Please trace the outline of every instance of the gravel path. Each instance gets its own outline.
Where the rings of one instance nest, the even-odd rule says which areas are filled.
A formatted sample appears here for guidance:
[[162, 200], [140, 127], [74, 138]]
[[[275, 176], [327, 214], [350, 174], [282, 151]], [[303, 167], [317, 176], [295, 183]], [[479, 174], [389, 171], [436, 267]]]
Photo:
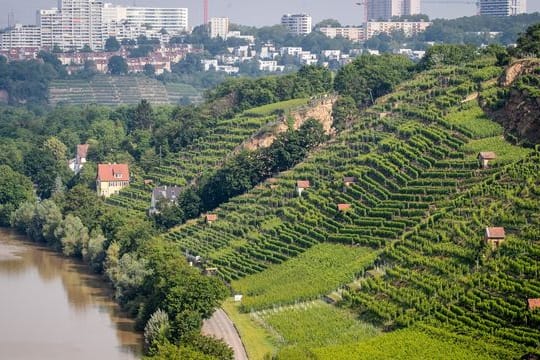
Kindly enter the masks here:
[[221, 339], [233, 349], [235, 356], [235, 360], [248, 360], [246, 352], [240, 337], [233, 323], [222, 309], [218, 309], [210, 319], [204, 321], [202, 329], [203, 334], [208, 335], [212, 335], [217, 338]]

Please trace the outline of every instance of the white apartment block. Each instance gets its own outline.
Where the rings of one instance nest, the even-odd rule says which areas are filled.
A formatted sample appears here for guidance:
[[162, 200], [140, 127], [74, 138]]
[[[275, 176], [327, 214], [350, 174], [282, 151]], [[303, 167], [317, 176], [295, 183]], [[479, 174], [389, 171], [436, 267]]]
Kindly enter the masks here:
[[30, 25], [25, 25], [17, 24], [4, 33], [0, 33], [0, 50], [9, 50], [13, 48], [36, 48], [41, 47], [41, 31], [38, 26]]
[[230, 21], [228, 17], [214, 17], [210, 19], [210, 25], [209, 23], [210, 31], [210, 37], [213, 38], [221, 37], [222, 39], [226, 39], [229, 32], [229, 29]]
[[526, 13], [527, 7], [526, 0], [479, 0], [479, 11], [480, 15], [495, 16], [511, 16]]
[[277, 64], [277, 61], [270, 60], [268, 61], [258, 60], [259, 68], [260, 71], [277, 72], [283, 72], [285, 68], [285, 66]]
[[[95, 50], [99, 50], [103, 48], [104, 42], [103, 22], [102, 17], [103, 2], [100, 0], [59, 0], [59, 15], [61, 30], [61, 35], [58, 39], [53, 36], [54, 45], [58, 45], [64, 49], [70, 49], [77, 50], [82, 48], [86, 45]], [[54, 35], [55, 29], [50, 29]], [[42, 28], [44, 24], [39, 24]]]
[[179, 34], [188, 30], [188, 8], [161, 8], [139, 7], [127, 7], [126, 12], [126, 19], [128, 23], [135, 25], [149, 27], [156, 31], [164, 29], [170, 34]]
[[329, 38], [335, 38], [339, 36], [352, 41], [355, 42], [363, 41], [365, 32], [363, 28], [359, 27], [323, 27], [319, 29], [320, 32]]
[[394, 31], [402, 31], [407, 36], [413, 36], [426, 30], [432, 23], [427, 21], [413, 22], [392, 22], [387, 21], [383, 22], [370, 22], [366, 23], [365, 34], [365, 40], [369, 39], [379, 34], [384, 33], [388, 34]]
[[288, 30], [290, 32], [294, 34], [301, 35], [305, 35], [311, 33], [312, 29], [312, 18], [310, 15], [302, 14], [284, 14], [281, 19], [281, 25], [285, 26]]
[[413, 15], [420, 13], [420, 0], [371, 0], [367, 2], [367, 19], [375, 21], [386, 21], [396, 16]]

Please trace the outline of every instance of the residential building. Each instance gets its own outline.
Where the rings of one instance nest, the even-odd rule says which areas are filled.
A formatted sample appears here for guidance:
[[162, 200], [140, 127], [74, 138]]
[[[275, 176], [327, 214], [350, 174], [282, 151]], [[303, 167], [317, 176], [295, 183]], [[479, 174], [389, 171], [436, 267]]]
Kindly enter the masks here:
[[281, 19], [281, 24], [287, 28], [291, 33], [299, 35], [305, 35], [311, 33], [312, 29], [312, 18], [310, 15], [302, 14], [284, 14]]
[[87, 144], [78, 144], [77, 147], [76, 157], [74, 159], [70, 160], [68, 165], [71, 170], [77, 174], [81, 171], [86, 161], [89, 145]]
[[60, 46], [62, 41], [62, 21], [61, 14], [59, 10], [55, 8], [51, 9], [42, 9], [37, 12], [37, 24], [41, 30], [41, 46], [47, 48], [52, 49], [55, 45]]
[[159, 213], [160, 207], [166, 205], [171, 205], [175, 204], [183, 188], [176, 186], [164, 186], [162, 187], [156, 187], [152, 192], [151, 203], [149, 212], [151, 215]]
[[96, 182], [96, 188], [99, 196], [108, 197], [118, 193], [125, 187], [129, 186], [130, 179], [129, 166], [126, 164], [98, 164], [98, 168]]
[[148, 27], [156, 31], [165, 30], [171, 34], [179, 34], [188, 30], [188, 8], [162, 8], [140, 7], [127, 7], [126, 12], [126, 19], [128, 23], [135, 25]]
[[396, 16], [413, 15], [420, 13], [420, 0], [366, 0], [367, 2], [366, 8], [367, 12], [367, 21], [387, 21]]
[[401, 21], [397, 22], [383, 21], [371, 21], [366, 23], [365, 32], [365, 40], [372, 38], [372, 37], [381, 33], [390, 33], [394, 31], [402, 31], [407, 36], [413, 36], [426, 30], [431, 24], [431, 22], [423, 21], [415, 22]]
[[[56, 19], [60, 20], [61, 34], [57, 40], [53, 37], [54, 42], [58, 41], [58, 45], [64, 49], [78, 50], [87, 45], [94, 50], [99, 50], [103, 49], [105, 39], [104, 38], [102, 15], [103, 3], [101, 0], [59, 0], [59, 15], [56, 15]], [[52, 24], [54, 29], [50, 29], [53, 34], [55, 33], [54, 28], [57, 24]], [[44, 24], [39, 24], [42, 28]]]
[[258, 60], [259, 68], [259, 70], [263, 71], [274, 72], [283, 72], [285, 68], [285, 66], [277, 64], [277, 61], [273, 60]]
[[210, 19], [210, 25], [209, 23], [210, 31], [210, 37], [213, 38], [221, 37], [222, 39], [226, 39], [229, 32], [229, 27], [230, 23], [229, 18], [225, 17], [214, 17]]
[[16, 48], [26, 48], [41, 47], [41, 31], [38, 26], [30, 25], [25, 25], [17, 24], [5, 32], [0, 34], [0, 50], [8, 50]]
[[326, 36], [333, 39], [339, 36], [352, 41], [355, 42], [363, 41], [365, 32], [362, 27], [323, 27], [318, 30]]
[[526, 13], [527, 7], [526, 0], [479, 0], [479, 14], [489, 16], [508, 16], [517, 15], [522, 13]]

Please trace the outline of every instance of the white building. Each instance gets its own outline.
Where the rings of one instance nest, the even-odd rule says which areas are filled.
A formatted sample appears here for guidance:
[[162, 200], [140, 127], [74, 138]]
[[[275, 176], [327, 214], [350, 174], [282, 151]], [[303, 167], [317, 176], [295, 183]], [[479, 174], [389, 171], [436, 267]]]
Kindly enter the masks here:
[[[102, 50], [105, 41], [104, 37], [102, 16], [103, 2], [100, 0], [59, 0], [58, 5], [59, 17], [61, 29], [61, 33], [55, 32], [57, 24], [53, 24], [52, 33], [60, 35], [57, 41], [53, 35], [53, 44], [58, 44], [61, 48], [77, 50], [82, 48], [86, 45], [95, 50]], [[39, 24], [42, 28], [45, 24]]]
[[321, 33], [330, 38], [342, 37], [349, 40], [356, 42], [363, 41], [365, 32], [363, 28], [359, 27], [323, 27], [319, 29]]
[[305, 35], [311, 33], [312, 29], [312, 18], [310, 15], [302, 14], [284, 14], [281, 19], [281, 25], [285, 26], [291, 33], [299, 35]]
[[258, 60], [259, 68], [260, 71], [277, 72], [283, 72], [285, 68], [285, 66], [281, 65], [277, 65], [277, 61], [270, 60], [264, 61], [262, 60]]
[[422, 21], [418, 22], [409, 22], [405, 21], [401, 22], [392, 22], [386, 21], [384, 22], [370, 22], [366, 23], [365, 34], [365, 40], [369, 39], [376, 35], [383, 33], [387, 33], [388, 34], [394, 31], [402, 31], [407, 36], [412, 36], [422, 32], [426, 30], [426, 28], [430, 26], [431, 22]]
[[376, 0], [376, 1], [367, 1], [367, 20], [383, 21], [390, 20], [393, 16], [414, 15], [420, 13], [420, 0]]
[[139, 7], [128, 7], [126, 11], [126, 19], [130, 24], [149, 27], [157, 31], [164, 29], [171, 34], [179, 34], [188, 30], [188, 8], [161, 8]]
[[41, 29], [37, 26], [16, 24], [15, 26], [9, 29], [4, 33], [0, 33], [0, 50], [9, 50], [13, 48], [32, 48], [41, 47]]
[[222, 39], [226, 39], [229, 32], [229, 27], [230, 23], [229, 18], [225, 17], [215, 17], [211, 18], [209, 26], [210, 26], [210, 37], [213, 38], [221, 37]]
[[480, 15], [495, 16], [508, 16], [517, 15], [522, 13], [526, 13], [527, 5], [525, 0], [479, 0], [479, 11]]
[[41, 46], [46, 47], [52, 49], [56, 45], [60, 46], [62, 41], [62, 21], [61, 14], [59, 10], [55, 8], [51, 9], [47, 9], [39, 10], [37, 14], [37, 23], [41, 30]]

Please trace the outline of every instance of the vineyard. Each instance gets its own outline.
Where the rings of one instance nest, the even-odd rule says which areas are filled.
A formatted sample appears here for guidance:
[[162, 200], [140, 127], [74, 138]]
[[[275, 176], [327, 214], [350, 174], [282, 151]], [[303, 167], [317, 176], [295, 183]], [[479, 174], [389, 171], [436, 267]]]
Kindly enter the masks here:
[[[282, 358], [305, 358], [308, 353], [321, 358], [361, 351], [375, 358], [387, 358], [377, 351], [401, 342], [417, 344], [394, 357], [413, 358], [419, 354], [432, 355], [447, 350], [448, 358], [493, 358], [526, 351], [540, 344], [539, 317], [527, 309], [527, 298], [540, 296], [537, 277], [537, 250], [534, 241], [539, 238], [538, 197], [538, 153], [505, 142], [502, 127], [486, 118], [476, 99], [479, 91], [486, 93], [499, 73], [490, 61], [483, 59], [467, 66], [436, 68], [419, 74], [364, 112], [360, 120], [314, 152], [301, 164], [278, 175], [245, 194], [232, 199], [215, 211], [219, 219], [210, 225], [200, 219], [175, 228], [163, 236], [178, 244], [180, 251], [201, 256], [204, 266], [217, 268], [218, 275], [230, 282], [235, 291], [244, 295], [241, 309], [263, 315], [259, 319], [282, 337]], [[310, 350], [298, 346], [285, 322], [290, 317], [297, 326], [308, 325], [313, 316], [308, 310], [290, 313], [284, 305], [318, 298], [331, 293], [332, 299], [356, 312], [361, 319], [386, 331], [409, 328], [363, 342], [313, 350], [315, 343], [305, 339]], [[495, 252], [482, 243], [484, 229], [489, 226], [504, 226], [509, 234], [506, 243]], [[480, 151], [495, 151], [498, 157], [487, 168], [481, 169], [476, 157]], [[309, 186], [300, 193], [295, 187], [299, 180], [309, 180]]]
[[152, 188], [156, 185], [172, 185], [185, 186], [198, 178], [204, 173], [208, 173], [218, 168], [226, 157], [252, 135], [268, 127], [268, 125], [276, 122], [278, 118], [277, 112], [283, 112], [303, 106], [308, 103], [308, 99], [295, 99], [251, 109], [231, 119], [223, 119], [218, 122], [208, 135], [200, 138], [192, 145], [180, 153], [170, 154], [143, 176], [146, 180], [152, 180], [153, 185], [144, 185], [142, 179], [131, 184], [129, 188], [122, 190], [120, 194], [113, 196], [106, 200], [109, 204], [126, 208], [136, 212], [144, 212], [149, 208]]

